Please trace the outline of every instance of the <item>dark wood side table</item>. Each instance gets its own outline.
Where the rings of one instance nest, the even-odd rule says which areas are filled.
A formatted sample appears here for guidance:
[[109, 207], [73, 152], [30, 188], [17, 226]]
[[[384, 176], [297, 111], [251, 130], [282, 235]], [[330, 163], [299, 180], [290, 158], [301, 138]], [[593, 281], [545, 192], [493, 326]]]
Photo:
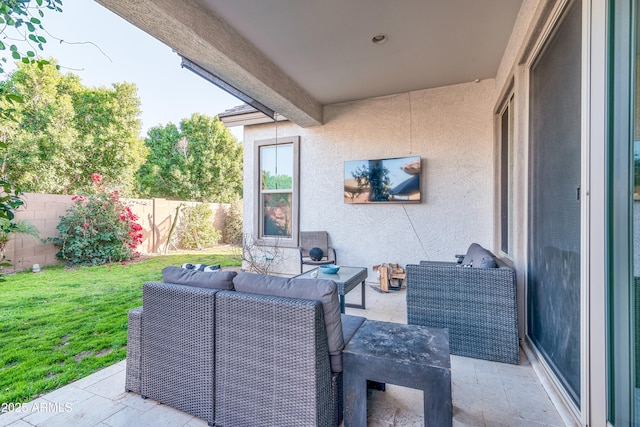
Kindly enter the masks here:
[[367, 380], [398, 385], [423, 390], [423, 398], [425, 426], [443, 426], [450, 427], [452, 423], [451, 375], [448, 330], [445, 329], [367, 320], [358, 330], [343, 352], [344, 374], [344, 427], [367, 427]]

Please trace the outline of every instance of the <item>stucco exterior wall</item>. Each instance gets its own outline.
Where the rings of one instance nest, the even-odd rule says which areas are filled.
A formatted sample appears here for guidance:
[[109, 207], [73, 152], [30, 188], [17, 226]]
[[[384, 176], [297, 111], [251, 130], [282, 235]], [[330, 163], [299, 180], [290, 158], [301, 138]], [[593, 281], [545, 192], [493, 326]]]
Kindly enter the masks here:
[[[493, 237], [494, 170], [492, 110], [495, 97], [495, 80], [482, 81], [328, 106], [324, 110], [325, 122], [323, 126], [303, 128], [289, 122], [277, 124], [278, 137], [300, 135], [300, 231], [327, 230], [337, 252], [338, 264], [369, 267], [369, 281], [377, 280], [371, 266], [385, 262], [392, 262], [404, 265], [422, 260], [455, 260], [454, 254], [465, 252], [470, 243], [476, 242], [492, 249]], [[345, 161], [405, 156], [418, 155], [422, 157], [422, 203], [377, 205], [347, 204], [343, 203], [343, 169]], [[254, 160], [254, 141], [275, 138], [275, 125], [245, 126], [244, 179], [244, 233], [257, 233], [252, 229], [257, 211], [257, 199], [253, 186], [256, 167]], [[299, 272], [298, 251], [289, 249], [278, 272], [292, 274]]]

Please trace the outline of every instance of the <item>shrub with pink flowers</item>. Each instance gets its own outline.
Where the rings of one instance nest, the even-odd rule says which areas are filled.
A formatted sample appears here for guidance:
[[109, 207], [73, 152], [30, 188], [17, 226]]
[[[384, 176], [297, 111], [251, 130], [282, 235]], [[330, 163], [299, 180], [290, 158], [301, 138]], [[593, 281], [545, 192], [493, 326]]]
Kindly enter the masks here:
[[66, 215], [62, 217], [57, 228], [60, 237], [49, 239], [61, 249], [56, 256], [71, 265], [98, 265], [113, 262], [128, 261], [138, 257], [137, 247], [142, 241], [142, 228], [137, 221], [138, 217], [131, 211], [130, 207], [121, 201], [117, 190], [107, 190], [104, 186], [101, 175], [95, 173], [90, 177], [97, 189], [96, 194], [84, 196], [78, 195], [73, 197], [74, 206], [67, 210]]

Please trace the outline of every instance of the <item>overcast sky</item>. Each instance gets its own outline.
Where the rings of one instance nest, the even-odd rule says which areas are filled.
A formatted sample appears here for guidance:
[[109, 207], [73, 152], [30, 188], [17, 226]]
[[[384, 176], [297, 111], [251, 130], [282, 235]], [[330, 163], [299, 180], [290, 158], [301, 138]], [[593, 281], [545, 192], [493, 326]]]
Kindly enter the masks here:
[[[44, 57], [51, 56], [58, 59], [62, 72], [72, 72], [80, 76], [85, 86], [110, 86], [112, 82], [128, 82], [136, 84], [141, 102], [143, 136], [150, 127], [171, 122], [178, 124], [180, 120], [196, 112], [214, 116], [232, 107], [243, 104], [238, 99], [230, 95], [188, 70], [180, 68], [180, 57], [168, 47], [92, 0], [63, 0], [63, 13], [47, 11], [43, 21], [45, 28], [50, 34], [44, 47]], [[240, 127], [230, 128], [240, 141], [242, 136]]]

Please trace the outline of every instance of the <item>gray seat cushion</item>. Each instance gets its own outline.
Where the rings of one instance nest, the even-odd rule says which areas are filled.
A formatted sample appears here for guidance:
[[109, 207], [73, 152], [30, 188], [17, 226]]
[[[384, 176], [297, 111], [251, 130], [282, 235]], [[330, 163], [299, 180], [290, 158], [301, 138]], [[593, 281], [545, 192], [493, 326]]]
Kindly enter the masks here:
[[[366, 318], [362, 317], [342, 314], [341, 316], [343, 336], [345, 347], [349, 342], [363, 323], [365, 322]], [[332, 372], [343, 372], [343, 357], [342, 353], [338, 355], [330, 355], [331, 360]]]
[[332, 372], [342, 372], [342, 362], [341, 357], [342, 351], [345, 347], [342, 328], [338, 290], [335, 282], [331, 280], [317, 279], [305, 279], [287, 278], [242, 272], [233, 279], [235, 291], [259, 294], [314, 300], [321, 301], [323, 308], [323, 312], [330, 356], [340, 356], [338, 362], [336, 357], [331, 357]]
[[205, 272], [181, 268], [176, 266], [167, 266], [162, 271], [163, 282], [205, 288], [227, 290], [233, 290], [233, 278], [238, 274], [234, 271], [225, 271], [217, 270], [213, 272]]

